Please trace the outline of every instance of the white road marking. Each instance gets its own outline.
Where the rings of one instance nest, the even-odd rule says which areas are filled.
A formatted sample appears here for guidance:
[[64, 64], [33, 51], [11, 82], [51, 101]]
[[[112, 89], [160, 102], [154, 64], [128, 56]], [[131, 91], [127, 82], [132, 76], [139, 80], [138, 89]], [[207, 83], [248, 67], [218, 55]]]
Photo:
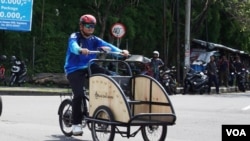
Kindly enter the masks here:
[[247, 106], [241, 109], [244, 111], [249, 110], [250, 110], [250, 105]]

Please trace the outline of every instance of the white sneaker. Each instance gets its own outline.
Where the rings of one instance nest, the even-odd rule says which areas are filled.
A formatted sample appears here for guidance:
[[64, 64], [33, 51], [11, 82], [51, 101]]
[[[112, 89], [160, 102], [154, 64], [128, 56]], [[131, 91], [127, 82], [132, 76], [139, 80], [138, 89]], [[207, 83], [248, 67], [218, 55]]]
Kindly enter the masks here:
[[76, 125], [72, 125], [72, 131], [73, 135], [78, 136], [83, 134], [82, 127], [82, 125], [80, 124]]

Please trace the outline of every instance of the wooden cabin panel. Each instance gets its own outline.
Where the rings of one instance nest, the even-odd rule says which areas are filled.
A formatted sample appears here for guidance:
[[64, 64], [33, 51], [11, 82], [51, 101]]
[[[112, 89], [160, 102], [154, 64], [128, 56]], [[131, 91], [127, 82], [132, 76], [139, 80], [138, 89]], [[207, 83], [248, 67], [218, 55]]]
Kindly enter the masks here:
[[[151, 105], [151, 107], [150, 109], [150, 105], [148, 104], [137, 104], [139, 105], [134, 105], [134, 115], [136, 115], [140, 113], [171, 113], [171, 114], [173, 113], [170, 106], [162, 105]], [[151, 111], [149, 110], [151, 109]]]
[[134, 85], [135, 89], [134, 87], [135, 90], [133, 96], [134, 94], [134, 100], [143, 101], [148, 101], [149, 99], [150, 89], [149, 85], [150, 87], [150, 80], [144, 77], [137, 77], [139, 78], [135, 78]]
[[[161, 87], [155, 82], [150, 79], [151, 78], [145, 77], [140, 77], [136, 78], [135, 76], [134, 84], [135, 83], [134, 88], [135, 86], [134, 100], [137, 101], [144, 101], [153, 102], [166, 103], [164, 104], [169, 103], [165, 91], [161, 89]], [[151, 112], [154, 113], [170, 113], [174, 112], [172, 111], [170, 106], [162, 105], [152, 105], [150, 108], [150, 104], [137, 104], [135, 105], [134, 106], [134, 115], [141, 113], [149, 113], [149, 109], [151, 109]], [[152, 83], [150, 82], [152, 81]], [[151, 93], [152, 91], [152, 95]], [[153, 97], [150, 97], [151, 96]]]
[[160, 102], [169, 103], [169, 102], [165, 94], [165, 93], [157, 83], [153, 82], [152, 85], [152, 102]]
[[102, 105], [109, 107], [114, 115], [116, 121], [127, 122], [128, 122], [130, 118], [129, 116], [128, 109], [126, 105], [126, 102], [123, 97], [121, 93], [115, 84], [109, 79], [105, 77], [101, 76], [94, 76], [90, 78], [89, 94], [90, 98], [89, 112], [90, 116], [93, 116], [93, 114], [96, 109], [97, 108]]

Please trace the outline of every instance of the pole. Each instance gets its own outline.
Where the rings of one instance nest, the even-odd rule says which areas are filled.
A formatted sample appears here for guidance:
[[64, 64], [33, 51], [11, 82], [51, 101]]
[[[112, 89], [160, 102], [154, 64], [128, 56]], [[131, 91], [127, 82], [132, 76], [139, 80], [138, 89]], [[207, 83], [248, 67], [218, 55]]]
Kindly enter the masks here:
[[126, 39], [126, 50], [130, 50], [128, 48], [128, 39]]
[[180, 65], [181, 67], [180, 62], [181, 62], [180, 59], [180, 39], [179, 41], [180, 37], [179, 24], [179, 0], [176, 0], [176, 43], [177, 49], [176, 47], [177, 59], [176, 57], [177, 61], [177, 75], [176, 73], [177, 78], [176, 78], [178, 83], [180, 83]]
[[163, 52], [164, 60], [165, 64], [168, 64], [168, 58], [167, 60], [168, 52], [166, 49], [166, 39], [167, 41], [166, 37], [167, 39], [166, 26], [166, 0], [163, 0], [163, 7], [164, 5], [163, 10], [163, 48], [164, 54]]
[[34, 64], [35, 60], [35, 48], [36, 42], [35, 44], [36, 39], [34, 35], [33, 40], [33, 51], [32, 64], [32, 68], [34, 73], [35, 64], [34, 66], [35, 62]]
[[190, 67], [190, 21], [191, 5], [191, 0], [186, 0], [186, 15], [185, 30], [185, 66], [186, 68], [184, 72], [183, 78], [185, 78], [187, 70], [188, 71]]

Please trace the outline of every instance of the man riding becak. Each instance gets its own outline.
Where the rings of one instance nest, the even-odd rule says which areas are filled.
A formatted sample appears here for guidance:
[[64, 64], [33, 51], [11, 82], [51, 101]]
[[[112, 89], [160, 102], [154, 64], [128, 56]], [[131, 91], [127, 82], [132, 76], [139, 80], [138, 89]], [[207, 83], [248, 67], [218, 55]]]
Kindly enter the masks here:
[[[108, 50], [114, 52], [121, 52], [124, 56], [128, 56], [129, 52], [126, 50], [122, 50], [94, 35], [93, 34], [95, 29], [96, 23], [96, 19], [93, 15], [85, 14], [80, 17], [79, 24], [79, 31], [71, 34], [68, 40], [68, 48], [66, 52], [66, 55], [64, 69], [68, 80], [73, 92], [72, 108], [73, 124], [72, 129], [73, 135], [80, 135], [83, 133], [81, 125], [82, 123], [81, 104], [83, 98], [83, 92], [84, 94], [83, 87], [85, 86], [84, 81], [85, 81], [85, 77], [88, 73], [87, 67], [90, 60], [96, 58], [97, 54], [89, 54], [90, 51], [99, 50], [97, 49]], [[92, 73], [103, 73], [107, 74], [108, 72], [102, 68], [97, 65], [91, 65], [91, 69]]]

